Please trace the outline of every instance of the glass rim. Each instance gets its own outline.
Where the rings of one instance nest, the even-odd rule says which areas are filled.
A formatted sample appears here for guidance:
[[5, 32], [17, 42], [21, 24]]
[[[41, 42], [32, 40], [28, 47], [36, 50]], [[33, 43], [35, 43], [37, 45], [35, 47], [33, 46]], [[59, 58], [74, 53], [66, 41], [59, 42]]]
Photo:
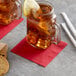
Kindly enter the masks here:
[[[53, 3], [51, 3], [48, 1], [38, 1], [36, 0], [37, 3], [40, 3], [48, 5], [52, 7], [52, 10], [49, 12], [45, 14], [42, 14], [40, 15], [45, 16], [49, 14], [53, 14], [54, 12], [54, 8], [52, 4]], [[30, 19], [28, 16], [27, 19], [31, 21], [36, 23], [37, 25], [38, 23], [38, 22]]]
[[41, 14], [43, 15], [45, 15], [52, 14], [54, 11], [54, 7], [52, 3], [48, 1], [36, 1], [37, 3], [41, 3], [47, 5], [48, 5], [52, 8], [51, 11], [45, 14]]

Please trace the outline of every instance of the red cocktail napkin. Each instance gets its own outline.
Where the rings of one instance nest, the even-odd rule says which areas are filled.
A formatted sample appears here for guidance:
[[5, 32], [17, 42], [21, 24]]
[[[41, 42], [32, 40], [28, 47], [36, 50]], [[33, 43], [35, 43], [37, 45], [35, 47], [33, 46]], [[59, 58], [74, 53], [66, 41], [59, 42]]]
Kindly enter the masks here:
[[20, 23], [24, 20], [23, 19], [22, 17], [21, 19], [13, 21], [11, 24], [5, 26], [1, 25], [0, 26], [0, 39], [1, 39], [9, 32], [13, 29]]
[[23, 57], [36, 63], [43, 66], [44, 67], [45, 67], [58, 55], [67, 45], [68, 44], [62, 41], [57, 45], [53, 44], [47, 49], [43, 50], [35, 48], [31, 46], [27, 43], [26, 38], [24, 38], [19, 44], [14, 47], [11, 51], [16, 54]]

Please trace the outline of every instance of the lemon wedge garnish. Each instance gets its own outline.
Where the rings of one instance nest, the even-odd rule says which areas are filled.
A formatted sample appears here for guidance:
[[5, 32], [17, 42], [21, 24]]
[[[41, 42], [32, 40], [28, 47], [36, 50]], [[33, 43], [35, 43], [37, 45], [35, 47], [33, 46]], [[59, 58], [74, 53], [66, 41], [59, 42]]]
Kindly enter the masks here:
[[30, 14], [32, 10], [33, 15], [34, 14], [36, 14], [36, 13], [40, 8], [40, 7], [36, 1], [34, 0], [25, 0], [24, 2], [23, 11], [25, 16], [31, 15]]

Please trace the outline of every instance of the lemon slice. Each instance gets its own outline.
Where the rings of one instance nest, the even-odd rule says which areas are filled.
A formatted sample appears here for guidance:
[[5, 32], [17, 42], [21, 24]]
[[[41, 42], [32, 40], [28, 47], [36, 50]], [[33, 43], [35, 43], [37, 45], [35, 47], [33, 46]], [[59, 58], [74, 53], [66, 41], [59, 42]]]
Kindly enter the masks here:
[[40, 7], [36, 1], [34, 0], [25, 0], [24, 2], [23, 11], [25, 16], [28, 16], [31, 12], [31, 10], [34, 16], [39, 9], [40, 9]]

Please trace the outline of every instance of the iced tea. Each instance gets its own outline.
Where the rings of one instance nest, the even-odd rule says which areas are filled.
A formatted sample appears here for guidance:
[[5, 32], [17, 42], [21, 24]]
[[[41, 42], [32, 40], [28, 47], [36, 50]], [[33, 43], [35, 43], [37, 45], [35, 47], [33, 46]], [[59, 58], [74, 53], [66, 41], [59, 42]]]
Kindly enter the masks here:
[[36, 19], [32, 14], [32, 11], [30, 14], [27, 18], [27, 39], [28, 43], [35, 47], [43, 49], [45, 49], [49, 47], [52, 42], [53, 44], [53, 42], [55, 39], [56, 28], [55, 27], [56, 20], [56, 16], [53, 11], [53, 7], [49, 5], [41, 3], [39, 3], [39, 5], [41, 9], [42, 13], [40, 14], [39, 15]]
[[18, 18], [18, 11], [19, 13], [18, 9], [19, 5], [15, 4], [18, 3], [16, 1], [18, 0], [0, 0], [0, 24], [5, 25], [9, 24], [15, 19], [16, 19], [17, 16]]

